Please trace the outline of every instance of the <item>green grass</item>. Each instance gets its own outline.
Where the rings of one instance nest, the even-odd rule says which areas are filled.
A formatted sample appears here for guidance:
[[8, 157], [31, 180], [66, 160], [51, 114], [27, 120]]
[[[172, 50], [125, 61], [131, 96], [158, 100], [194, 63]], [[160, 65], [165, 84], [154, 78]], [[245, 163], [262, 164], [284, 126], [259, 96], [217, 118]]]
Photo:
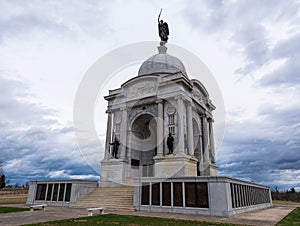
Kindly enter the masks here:
[[224, 224], [207, 222], [191, 221], [180, 220], [170, 219], [166, 219], [151, 217], [130, 216], [111, 214], [107, 214], [101, 215], [91, 217], [87, 217], [57, 221], [35, 224], [29, 224], [32, 225], [58, 225], [62, 226], [69, 225], [107, 225], [105, 226], [112, 225], [122, 225], [133, 226], [146, 225], [151, 226], [149, 225], [162, 226], [180, 225], [189, 226], [206, 226], [211, 225], [209, 226], [220, 225], [226, 225], [230, 226], [233, 224]]
[[9, 207], [0, 207], [0, 214], [2, 213], [6, 213], [17, 212], [28, 211], [28, 209], [26, 208]]
[[277, 226], [285, 226], [296, 225], [300, 225], [300, 207], [298, 207], [295, 209], [289, 214], [278, 223]]

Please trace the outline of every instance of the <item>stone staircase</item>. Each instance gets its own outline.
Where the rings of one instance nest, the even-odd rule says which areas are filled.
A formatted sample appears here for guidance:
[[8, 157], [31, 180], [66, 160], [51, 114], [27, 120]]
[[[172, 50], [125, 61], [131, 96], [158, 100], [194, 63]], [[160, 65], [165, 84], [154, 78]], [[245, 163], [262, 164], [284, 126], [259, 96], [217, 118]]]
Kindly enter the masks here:
[[132, 210], [134, 210], [135, 209], [133, 205], [133, 195], [134, 191], [132, 186], [120, 186], [118, 187], [99, 187], [92, 191], [92, 192], [75, 203], [74, 207], [77, 208], [81, 208], [102, 207], [108, 209]]

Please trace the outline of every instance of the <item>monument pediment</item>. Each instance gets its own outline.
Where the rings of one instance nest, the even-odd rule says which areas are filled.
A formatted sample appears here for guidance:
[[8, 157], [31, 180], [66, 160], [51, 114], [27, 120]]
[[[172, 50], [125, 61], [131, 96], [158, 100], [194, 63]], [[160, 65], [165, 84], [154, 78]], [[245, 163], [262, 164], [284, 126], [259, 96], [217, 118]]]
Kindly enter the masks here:
[[157, 94], [157, 90], [158, 82], [157, 83], [158, 78], [155, 76], [150, 76], [145, 78], [145, 76], [141, 79], [140, 77], [136, 77], [122, 85], [124, 94], [125, 94], [127, 98], [137, 98], [139, 99], [145, 97], [152, 96]]
[[209, 101], [209, 95], [207, 91], [203, 85], [200, 81], [196, 80], [192, 79], [194, 80], [191, 80], [192, 84], [193, 84], [192, 95], [194, 99], [195, 100], [203, 106], [207, 106], [206, 105]]

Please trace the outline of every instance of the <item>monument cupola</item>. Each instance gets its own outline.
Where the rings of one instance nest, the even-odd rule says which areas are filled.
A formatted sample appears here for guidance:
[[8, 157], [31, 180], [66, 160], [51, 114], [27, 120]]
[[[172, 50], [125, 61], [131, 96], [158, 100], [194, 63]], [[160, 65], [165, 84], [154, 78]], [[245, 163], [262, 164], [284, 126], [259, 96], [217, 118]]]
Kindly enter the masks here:
[[162, 42], [161, 44], [158, 48], [159, 53], [152, 56], [150, 58], [143, 62], [143, 63], [139, 69], [138, 74], [138, 76], [157, 74], [171, 74], [180, 73], [187, 78], [188, 78], [185, 68], [183, 64], [178, 58], [166, 53], [167, 49]]

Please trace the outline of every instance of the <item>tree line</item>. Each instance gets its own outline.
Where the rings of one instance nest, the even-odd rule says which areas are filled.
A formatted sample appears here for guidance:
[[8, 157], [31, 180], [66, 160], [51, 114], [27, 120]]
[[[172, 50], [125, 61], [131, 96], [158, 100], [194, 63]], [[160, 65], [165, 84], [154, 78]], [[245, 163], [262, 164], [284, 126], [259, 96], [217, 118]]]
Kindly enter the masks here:
[[275, 200], [287, 201], [300, 202], [300, 192], [297, 192], [294, 187], [288, 190], [283, 191], [279, 191], [277, 187], [275, 189], [271, 191], [272, 199]]

